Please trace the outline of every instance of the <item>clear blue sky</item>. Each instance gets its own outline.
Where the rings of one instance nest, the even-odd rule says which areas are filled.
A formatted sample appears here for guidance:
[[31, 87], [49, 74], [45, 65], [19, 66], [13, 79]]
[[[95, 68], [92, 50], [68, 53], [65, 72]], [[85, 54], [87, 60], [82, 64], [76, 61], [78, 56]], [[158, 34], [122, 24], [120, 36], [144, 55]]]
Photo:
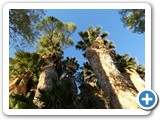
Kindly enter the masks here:
[[[92, 25], [95, 27], [100, 26], [98, 25], [102, 26], [102, 32], [107, 31], [109, 32], [109, 36], [106, 38], [115, 43], [117, 53], [121, 54], [128, 53], [137, 59], [138, 64], [145, 64], [145, 36], [144, 34], [140, 34], [132, 33], [132, 31], [127, 29], [128, 28], [124, 28], [123, 24], [120, 19], [119, 10], [117, 9], [110, 10], [104, 9], [99, 10], [93, 9], [94, 10], [80, 9], [54, 9], [47, 10], [46, 15], [47, 16], [53, 16], [59, 19], [63, 22], [73, 22], [76, 24], [77, 28], [75, 32], [71, 37], [74, 41], [75, 43], [73, 47], [70, 47], [64, 50], [64, 57], [73, 57], [73, 56], [77, 58], [80, 65], [81, 65], [81, 67], [86, 60], [83, 56], [81, 51], [75, 49], [75, 46], [79, 40], [81, 40], [80, 35], [79, 37], [78, 32], [87, 30], [90, 25]], [[13, 53], [14, 49], [10, 49], [10, 56], [13, 57]], [[31, 49], [28, 51], [32, 51]]]
[[60, 9], [58, 10], [47, 10], [47, 12], [46, 16], [53, 16], [59, 19], [63, 22], [73, 22], [76, 24], [77, 28], [77, 29], [73, 35], [70, 37], [74, 40], [75, 44], [73, 47], [70, 47], [64, 50], [64, 57], [70, 56], [71, 57], [73, 56], [77, 58], [79, 62], [80, 65], [82, 65], [84, 61], [86, 61], [82, 55], [82, 53], [80, 50], [76, 50], [75, 47], [75, 46], [80, 39], [81, 41], [81, 37], [78, 34], [78, 32], [82, 31], [87, 30], [90, 25], [92, 25], [95, 27], [100, 26], [98, 25], [102, 26], [102, 32], [107, 31], [109, 32], [109, 36], [106, 38], [110, 40], [115, 43], [117, 53], [124, 54], [124, 53], [128, 53], [132, 56], [136, 58], [138, 63], [144, 65], [145, 63], [145, 35], [143, 34], [132, 33], [132, 31], [127, 29], [128, 28], [124, 28], [123, 24], [120, 19], [119, 10], [117, 9], [109, 10], [111, 9], [94, 10], [96, 9], [91, 10], [83, 9], [78, 9], [74, 10], [70, 9]]

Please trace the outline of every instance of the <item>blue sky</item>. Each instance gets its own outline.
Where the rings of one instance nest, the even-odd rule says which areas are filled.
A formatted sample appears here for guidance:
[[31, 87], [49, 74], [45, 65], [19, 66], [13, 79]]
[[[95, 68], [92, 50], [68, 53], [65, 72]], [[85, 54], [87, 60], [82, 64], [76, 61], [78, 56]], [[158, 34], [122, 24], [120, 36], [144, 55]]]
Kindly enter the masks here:
[[[80, 9], [73, 10], [71, 9], [61, 9], [57, 10], [47, 10], [47, 12], [46, 16], [53, 16], [59, 19], [63, 22], [73, 22], [76, 24], [77, 28], [77, 29], [73, 35], [70, 37], [74, 40], [75, 44], [76, 45], [79, 40], [81, 40], [81, 38], [78, 34], [78, 32], [87, 30], [90, 25], [92, 25], [95, 27], [100, 26], [98, 25], [102, 26], [102, 32], [107, 31], [109, 32], [109, 36], [106, 38], [115, 43], [117, 53], [123, 54], [125, 53], [129, 53], [129, 54], [137, 59], [138, 64], [145, 64], [145, 35], [143, 34], [132, 33], [132, 31], [127, 29], [128, 28], [124, 28], [123, 24], [120, 19], [119, 10], [117, 9], [109, 10], [111, 9], [104, 9], [98, 10], [92, 9], [94, 10]], [[77, 58], [79, 62], [80, 65], [82, 65], [84, 61], [86, 61], [82, 55], [82, 53], [80, 50], [76, 50], [75, 47], [75, 46], [72, 47], [70, 47], [64, 50], [64, 57], [70, 56], [71, 57], [73, 56]]]
[[[79, 40], [81, 40], [80, 35], [79, 37], [78, 32], [87, 30], [90, 25], [92, 25], [96, 27], [100, 25], [102, 28], [101, 32], [108, 31], [110, 35], [106, 38], [115, 43], [117, 53], [122, 54], [127, 53], [131, 54], [129, 55], [137, 59], [138, 64], [145, 64], [145, 35], [143, 34], [132, 33], [132, 31], [127, 29], [128, 28], [124, 28], [123, 24], [120, 19], [119, 10], [117, 9], [109, 10], [111, 9], [98, 9], [100, 10], [94, 9], [51, 9], [46, 11], [46, 16], [53, 16], [59, 19], [63, 22], [71, 22], [75, 23], [77, 27], [76, 31], [72, 34], [71, 38], [73, 39], [75, 43], [74, 46], [68, 48], [64, 50], [64, 57], [75, 57], [79, 60], [78, 61], [81, 66], [83, 65], [83, 62], [87, 61], [83, 56], [81, 51], [75, 49], [75, 46]], [[10, 56], [13, 56], [13, 49], [10, 49]]]

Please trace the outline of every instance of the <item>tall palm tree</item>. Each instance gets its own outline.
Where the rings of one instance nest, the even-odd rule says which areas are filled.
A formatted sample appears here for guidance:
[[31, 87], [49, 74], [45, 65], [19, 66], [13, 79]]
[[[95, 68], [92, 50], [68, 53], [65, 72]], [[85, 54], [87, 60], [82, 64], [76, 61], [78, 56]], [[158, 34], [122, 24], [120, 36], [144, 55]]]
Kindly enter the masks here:
[[63, 105], [67, 107], [65, 108], [77, 108], [76, 104], [75, 103], [75, 102], [77, 98], [77, 87], [74, 75], [77, 71], [79, 68], [78, 59], [77, 61], [75, 57], [70, 57], [72, 58], [67, 57], [66, 59], [62, 61], [62, 69], [63, 73], [60, 78], [61, 90], [60, 89], [61, 93], [60, 91], [61, 98], [65, 101], [65, 105]]
[[[36, 104], [39, 108], [52, 109], [58, 109], [56, 108], [62, 109], [71, 108], [69, 109], [77, 108], [75, 103], [73, 102], [76, 100], [77, 94], [77, 88], [73, 74], [78, 70], [79, 66], [78, 61], [73, 57], [71, 58], [67, 57], [66, 59], [62, 61], [61, 70], [62, 72], [60, 76], [58, 74], [58, 79], [52, 81], [52, 89], [49, 91], [48, 91], [44, 89], [39, 89], [40, 95]], [[52, 72], [54, 71], [50, 71]], [[55, 73], [51, 73], [53, 74]], [[52, 77], [51, 75], [50, 77]]]
[[42, 73], [40, 74], [39, 81], [34, 99], [35, 104], [41, 108], [45, 107], [44, 106], [44, 102], [40, 100], [41, 92], [44, 92], [49, 94], [49, 96], [53, 97], [53, 90], [55, 90], [55, 82], [56, 84], [58, 80], [59, 81], [61, 74], [62, 76], [62, 72], [61, 65], [62, 67], [63, 49], [64, 49], [74, 43], [72, 39], [70, 38], [71, 34], [75, 31], [76, 27], [74, 23], [68, 22], [70, 23], [66, 23], [62, 22], [56, 18], [49, 16], [51, 17], [47, 17], [37, 24], [37, 29], [39, 29], [42, 33], [43, 36], [40, 37], [38, 42], [37, 43], [37, 52], [45, 59], [45, 63], [43, 67]]
[[[111, 104], [110, 104], [112, 108], [139, 108], [137, 102], [136, 98], [137, 96], [137, 92], [125, 79], [121, 74], [116, 67], [112, 58], [110, 55], [110, 50], [106, 48], [106, 46], [104, 43], [104, 38], [108, 35], [107, 32], [106, 32], [99, 37], [100, 31], [96, 32], [96, 29], [92, 28], [92, 31], [94, 32], [90, 32], [91, 30], [89, 29], [85, 32], [80, 32], [82, 33], [86, 33], [82, 35], [79, 36], [84, 36], [86, 37], [82, 37], [81, 43], [84, 43], [81, 45], [79, 41], [77, 46], [75, 46], [79, 49], [81, 49], [86, 53], [86, 57], [89, 61], [95, 74], [97, 79], [98, 79], [100, 86], [102, 89], [104, 93], [105, 97], [109, 99]], [[92, 37], [88, 37], [94, 33], [98, 33]], [[87, 39], [82, 39], [85, 38], [87, 37], [89, 38]], [[88, 35], [85, 34], [87, 34], [88, 32]], [[89, 40], [89, 44], [88, 42]], [[85, 47], [86, 45], [86, 49]]]

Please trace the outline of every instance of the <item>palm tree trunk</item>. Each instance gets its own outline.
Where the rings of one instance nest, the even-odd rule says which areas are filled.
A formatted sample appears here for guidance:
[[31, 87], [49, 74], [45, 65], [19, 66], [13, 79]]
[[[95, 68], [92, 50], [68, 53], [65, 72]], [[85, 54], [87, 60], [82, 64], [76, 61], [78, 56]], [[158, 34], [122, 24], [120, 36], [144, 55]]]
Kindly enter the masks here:
[[127, 78], [133, 85], [136, 89], [138, 91], [144, 90], [145, 88], [145, 82], [134, 69], [128, 70], [127, 68], [124, 74], [124, 76], [128, 77]]
[[53, 87], [56, 82], [54, 81], [58, 81], [58, 75], [56, 71], [55, 72], [55, 67], [52, 65], [45, 67], [40, 75], [39, 80], [38, 86], [37, 87], [34, 99], [34, 103], [40, 108], [43, 108], [44, 106], [44, 102], [40, 100], [41, 95], [42, 95], [41, 91], [49, 93], [53, 90]]
[[103, 91], [107, 100], [108, 98], [110, 101], [111, 108], [122, 109], [120, 108], [127, 109], [135, 109], [139, 108], [136, 98], [137, 96], [137, 92], [127, 81], [116, 68], [112, 59], [110, 55], [109, 54], [109, 49], [108, 51], [104, 45], [103, 46], [103, 41], [101, 37], [98, 37], [92, 44], [88, 49], [86, 52], [86, 56], [87, 58], [90, 62], [93, 70], [100, 84], [100, 86]]

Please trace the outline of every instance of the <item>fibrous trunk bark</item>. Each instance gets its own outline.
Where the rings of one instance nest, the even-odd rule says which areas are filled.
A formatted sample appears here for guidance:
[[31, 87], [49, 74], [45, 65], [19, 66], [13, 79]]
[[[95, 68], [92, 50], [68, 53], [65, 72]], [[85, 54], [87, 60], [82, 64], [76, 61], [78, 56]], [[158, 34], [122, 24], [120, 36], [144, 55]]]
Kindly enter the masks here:
[[134, 69], [129, 70], [127, 69], [126, 68], [124, 75], [124, 76], [128, 77], [127, 78], [133, 85], [136, 89], [137, 91], [141, 91], [145, 89], [145, 82]]
[[45, 67], [40, 75], [39, 80], [39, 81], [36, 91], [34, 99], [34, 103], [40, 108], [43, 108], [44, 107], [44, 103], [43, 100], [42, 102], [40, 98], [42, 94], [41, 91], [48, 93], [50, 93], [53, 89], [53, 88], [55, 81], [58, 81], [58, 76], [55, 70], [55, 67], [52, 65]]
[[93, 70], [100, 84], [100, 86], [103, 91], [106, 98], [107, 99], [111, 100], [110, 101], [111, 108], [120, 109], [135, 109], [139, 108], [136, 98], [137, 96], [137, 92], [122, 75], [117, 69], [115, 66], [113, 61], [109, 53], [109, 50], [107, 50], [103, 43], [103, 41], [101, 37], [98, 37], [92, 44], [88, 49], [86, 52], [86, 56], [87, 58], [90, 62]]

